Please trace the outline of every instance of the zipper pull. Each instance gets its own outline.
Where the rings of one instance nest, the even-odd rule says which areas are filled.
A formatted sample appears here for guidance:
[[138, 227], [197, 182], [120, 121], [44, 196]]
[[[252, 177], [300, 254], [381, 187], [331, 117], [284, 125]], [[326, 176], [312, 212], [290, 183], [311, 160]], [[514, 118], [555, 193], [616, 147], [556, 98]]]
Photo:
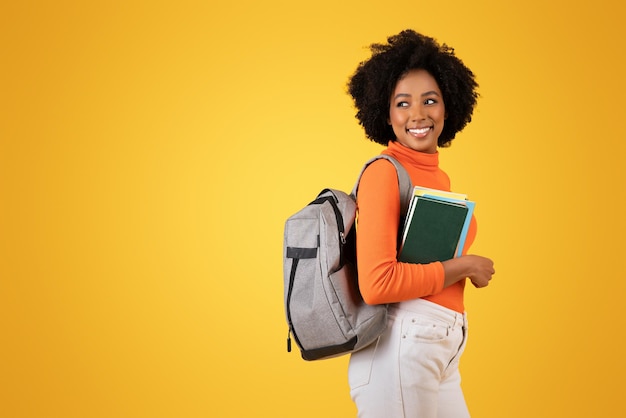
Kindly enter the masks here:
[[287, 344], [287, 352], [291, 352], [291, 342], [290, 331], [288, 331]]

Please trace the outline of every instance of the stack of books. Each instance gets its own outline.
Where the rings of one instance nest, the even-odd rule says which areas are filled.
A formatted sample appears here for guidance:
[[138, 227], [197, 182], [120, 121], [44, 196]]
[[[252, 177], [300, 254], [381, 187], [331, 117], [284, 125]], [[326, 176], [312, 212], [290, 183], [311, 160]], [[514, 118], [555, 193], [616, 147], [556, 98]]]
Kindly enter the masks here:
[[404, 227], [398, 260], [402, 262], [419, 263], [428, 263], [436, 261], [443, 261], [461, 256], [469, 228], [475, 204], [463, 194], [432, 189], [416, 186], [414, 190], [414, 195], [410, 203]]

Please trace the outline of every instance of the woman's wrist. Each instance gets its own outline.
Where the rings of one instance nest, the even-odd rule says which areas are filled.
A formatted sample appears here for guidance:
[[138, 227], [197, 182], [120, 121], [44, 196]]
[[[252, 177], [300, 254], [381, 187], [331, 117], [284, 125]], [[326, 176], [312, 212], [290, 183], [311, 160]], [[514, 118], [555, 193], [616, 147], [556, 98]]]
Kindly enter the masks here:
[[469, 265], [467, 255], [459, 257], [444, 261], [442, 263], [444, 270], [444, 287], [447, 287], [457, 282], [466, 278], [469, 274]]

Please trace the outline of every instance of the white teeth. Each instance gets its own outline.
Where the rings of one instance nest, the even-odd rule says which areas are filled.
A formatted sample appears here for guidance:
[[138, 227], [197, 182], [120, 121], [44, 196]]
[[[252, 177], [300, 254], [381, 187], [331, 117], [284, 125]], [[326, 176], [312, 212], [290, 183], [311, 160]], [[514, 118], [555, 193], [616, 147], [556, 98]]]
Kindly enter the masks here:
[[429, 128], [422, 128], [420, 129], [409, 129], [409, 133], [410, 132], [414, 134], [423, 134], [429, 131], [431, 129]]

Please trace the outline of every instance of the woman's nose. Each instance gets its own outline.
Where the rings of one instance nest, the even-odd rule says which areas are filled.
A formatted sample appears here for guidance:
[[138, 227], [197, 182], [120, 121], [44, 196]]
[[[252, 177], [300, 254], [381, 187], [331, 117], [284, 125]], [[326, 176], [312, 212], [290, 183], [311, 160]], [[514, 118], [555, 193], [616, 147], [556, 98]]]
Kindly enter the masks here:
[[425, 110], [423, 106], [414, 106], [412, 107], [411, 118], [413, 120], [421, 120], [425, 118]]

